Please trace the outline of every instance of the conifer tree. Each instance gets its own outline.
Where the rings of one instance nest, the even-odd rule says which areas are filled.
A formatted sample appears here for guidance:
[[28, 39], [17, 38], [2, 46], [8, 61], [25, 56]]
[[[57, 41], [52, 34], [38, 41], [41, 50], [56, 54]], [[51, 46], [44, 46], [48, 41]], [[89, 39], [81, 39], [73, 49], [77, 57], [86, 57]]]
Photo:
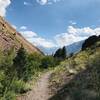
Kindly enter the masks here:
[[23, 76], [26, 70], [27, 59], [27, 55], [26, 51], [22, 45], [21, 48], [18, 50], [17, 55], [13, 61], [14, 62], [15, 70], [16, 68], [17, 75], [19, 79], [22, 78], [23, 78]]
[[66, 49], [65, 45], [62, 49], [62, 59], [65, 59], [66, 57], [67, 51], [66, 53]]
[[67, 52], [66, 51], [66, 47], [65, 46], [62, 48], [60, 48], [55, 52], [54, 57], [60, 59], [65, 59], [66, 57]]

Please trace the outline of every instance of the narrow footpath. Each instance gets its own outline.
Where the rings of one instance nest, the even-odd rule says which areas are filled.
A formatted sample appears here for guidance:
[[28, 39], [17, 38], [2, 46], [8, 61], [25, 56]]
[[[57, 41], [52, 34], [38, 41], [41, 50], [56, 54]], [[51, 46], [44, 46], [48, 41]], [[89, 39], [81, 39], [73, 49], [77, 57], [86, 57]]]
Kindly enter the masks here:
[[41, 77], [37, 82], [36, 86], [29, 92], [24, 95], [17, 98], [17, 100], [48, 100], [50, 96], [49, 93], [49, 87], [48, 89], [49, 84], [49, 80], [51, 73], [52, 72], [47, 72], [47, 73], [41, 76]]

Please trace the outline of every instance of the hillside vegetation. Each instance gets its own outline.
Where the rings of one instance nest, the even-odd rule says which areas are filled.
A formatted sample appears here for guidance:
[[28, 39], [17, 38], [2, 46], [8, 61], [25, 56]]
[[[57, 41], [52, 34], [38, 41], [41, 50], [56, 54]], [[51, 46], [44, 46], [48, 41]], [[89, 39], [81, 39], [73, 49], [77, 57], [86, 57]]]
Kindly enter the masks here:
[[56, 62], [58, 61], [53, 58], [55, 57], [49, 56], [45, 56], [41, 54], [35, 53], [30, 54], [25, 50], [23, 46], [17, 51], [17, 55], [15, 52], [16, 52], [14, 48], [10, 49], [6, 54], [2, 52], [0, 52], [0, 100], [16, 100], [17, 94], [18, 96], [27, 92], [31, 90], [34, 85], [41, 74], [42, 74], [47, 71], [47, 69], [54, 67], [59, 63]]
[[41, 74], [42, 73], [50, 67], [55, 67], [57, 63], [53, 56], [44, 56], [42, 52], [37, 48], [31, 44], [22, 37], [20, 33], [19, 33], [13, 28], [1, 17], [0, 18], [0, 100], [16, 100], [17, 94], [18, 96], [31, 90], [37, 80]]
[[[50, 79], [50, 83], [51, 93], [53, 96], [50, 100], [100, 100], [100, 40], [96, 41], [95, 40], [95, 44], [94, 42], [93, 45], [88, 46], [84, 49], [86, 50], [81, 51], [73, 56], [69, 58], [62, 62], [61, 63], [58, 67], [55, 68], [52, 74]], [[86, 39], [85, 43], [87, 41]]]
[[[32, 45], [28, 42], [14, 29], [1, 17], [0, 18], [0, 69], [0, 100], [16, 100], [17, 97], [23, 97], [22, 94], [28, 93], [28, 92], [33, 90], [34, 85], [39, 77], [42, 76], [40, 75], [49, 71], [45, 76], [45, 77], [41, 79], [40, 84], [41, 82], [41, 88], [36, 89], [36, 92], [37, 98], [40, 93], [41, 95], [41, 96], [38, 97], [41, 99], [42, 94], [43, 94], [44, 95], [49, 94], [45, 91], [42, 93], [43, 87], [48, 90], [48, 84], [51, 93], [50, 96], [53, 96], [49, 99], [52, 100], [100, 100], [100, 36], [92, 36], [85, 40], [82, 46], [82, 47], [81, 51], [76, 54], [73, 54], [67, 55], [66, 47], [61, 48], [56, 51], [54, 55], [43, 55], [43, 53], [37, 48]], [[30, 100], [34, 100], [33, 94], [31, 94], [30, 99]], [[40, 89], [39, 93], [38, 95], [38, 89], [39, 91]], [[44, 84], [42, 83], [45, 82]], [[25, 100], [27, 99], [22, 99]]]

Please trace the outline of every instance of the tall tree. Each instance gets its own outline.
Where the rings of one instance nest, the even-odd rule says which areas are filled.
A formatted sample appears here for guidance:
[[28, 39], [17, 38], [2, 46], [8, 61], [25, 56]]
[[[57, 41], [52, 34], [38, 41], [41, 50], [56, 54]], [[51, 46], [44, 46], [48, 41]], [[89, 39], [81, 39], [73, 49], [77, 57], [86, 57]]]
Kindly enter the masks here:
[[17, 75], [19, 79], [23, 78], [23, 76], [26, 70], [27, 59], [27, 55], [26, 51], [22, 45], [21, 47], [18, 51], [16, 56], [14, 60], [13, 59], [14, 64], [17, 74]]
[[55, 52], [54, 57], [62, 60], [66, 58], [66, 54], [67, 54], [65, 45], [63, 48], [60, 48]]
[[65, 59], [67, 54], [65, 45], [62, 49], [62, 58]]
[[54, 57], [56, 58], [60, 58], [62, 54], [62, 49], [60, 48], [55, 52]]

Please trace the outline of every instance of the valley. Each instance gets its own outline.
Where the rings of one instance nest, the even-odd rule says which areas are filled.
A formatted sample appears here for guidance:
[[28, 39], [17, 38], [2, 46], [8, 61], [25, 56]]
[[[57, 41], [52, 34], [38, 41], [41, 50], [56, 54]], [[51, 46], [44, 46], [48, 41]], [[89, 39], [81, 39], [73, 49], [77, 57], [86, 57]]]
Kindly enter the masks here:
[[[2, 17], [0, 15], [0, 100], [100, 100], [100, 35], [96, 34], [96, 35], [93, 34], [84, 40], [72, 43], [71, 45], [65, 45], [60, 47], [44, 48], [41, 46], [36, 46], [28, 41], [15, 29]], [[36, 35], [34, 39], [39, 39], [38, 41], [40, 42], [39, 40], [45, 41], [47, 40], [41, 38]], [[46, 43], [46, 45], [52, 45], [51, 43], [47, 42]], [[80, 29], [78, 29], [80, 34]], [[65, 42], [64, 39], [63, 42]], [[44, 41], [43, 44], [44, 46]]]

